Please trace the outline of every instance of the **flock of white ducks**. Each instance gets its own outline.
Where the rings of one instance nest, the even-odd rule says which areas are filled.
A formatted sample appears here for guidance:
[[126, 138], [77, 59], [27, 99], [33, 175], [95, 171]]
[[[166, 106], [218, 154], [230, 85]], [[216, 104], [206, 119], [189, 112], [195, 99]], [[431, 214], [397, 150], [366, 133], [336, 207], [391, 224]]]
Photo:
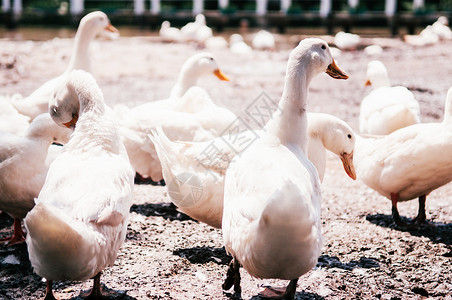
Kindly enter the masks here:
[[[310, 82], [317, 75], [324, 72], [336, 79], [349, 78], [336, 64], [327, 44], [318, 38], [303, 39], [289, 56], [283, 93], [278, 108], [271, 119], [262, 129], [222, 137], [226, 127], [237, 119], [234, 113], [214, 103], [207, 91], [196, 85], [198, 77], [211, 74], [228, 81], [211, 54], [201, 53], [189, 58], [182, 68], [179, 77], [168, 98], [131, 108], [120, 105], [111, 110], [105, 103], [100, 89], [90, 72], [88, 49], [91, 40], [102, 30], [116, 31], [104, 13], [94, 11], [83, 18], [76, 35], [73, 55], [66, 71], [23, 99], [3, 99], [2, 104], [17, 126], [2, 122], [0, 137], [0, 209], [14, 217], [13, 237], [6, 239], [10, 245], [26, 240], [30, 260], [35, 272], [47, 280], [46, 299], [53, 299], [52, 280], [94, 280], [92, 297], [101, 296], [100, 275], [103, 269], [113, 264], [125, 236], [132, 197], [133, 179], [136, 172], [155, 181], [165, 178], [170, 198], [181, 211], [198, 220], [222, 229], [225, 247], [233, 257], [223, 288], [241, 294], [239, 267], [244, 267], [253, 277], [291, 280], [286, 289], [266, 288], [261, 296], [294, 298], [298, 278], [315, 266], [322, 247], [320, 210], [321, 196], [320, 186], [325, 172], [326, 149], [340, 157], [346, 173], [353, 179], [358, 178], [391, 201], [394, 222], [403, 225], [397, 209], [397, 202], [419, 198], [419, 213], [414, 222], [420, 224], [426, 221], [425, 200], [430, 192], [452, 180], [446, 153], [451, 150], [452, 89], [448, 90], [444, 119], [441, 123], [419, 123], [419, 106], [407, 88], [390, 86], [386, 68], [379, 61], [369, 62], [368, 79], [375, 89], [362, 101], [360, 124], [362, 136], [356, 135], [346, 123], [331, 115], [306, 113], [307, 94]], [[178, 32], [187, 36], [210, 36], [203, 17], [199, 17]], [[183, 184], [191, 176], [204, 192], [195, 199], [191, 187]], [[213, 156], [207, 156], [204, 149], [214, 143], [219, 151]], [[251, 144], [231, 143], [238, 135], [248, 138]], [[270, 35], [259, 33], [266, 40], [267, 50], [272, 48]], [[23, 218], [27, 232], [26, 238], [20, 225]], [[170, 32], [169, 22], [161, 30]], [[63, 147], [49, 144], [53, 142], [62, 143]], [[443, 156], [441, 163], [432, 158]]]

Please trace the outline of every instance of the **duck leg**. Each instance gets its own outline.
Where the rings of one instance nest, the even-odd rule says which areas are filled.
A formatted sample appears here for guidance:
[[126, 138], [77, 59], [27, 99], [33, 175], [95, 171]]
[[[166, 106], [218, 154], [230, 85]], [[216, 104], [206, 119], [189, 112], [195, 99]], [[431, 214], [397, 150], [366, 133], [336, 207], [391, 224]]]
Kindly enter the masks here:
[[21, 223], [21, 219], [15, 217], [14, 219], [13, 230], [13, 235], [9, 237], [1, 239], [0, 242], [7, 242], [7, 245], [10, 246], [17, 244], [23, 243], [25, 240], [25, 234], [22, 229]]
[[56, 300], [56, 299], [53, 293], [52, 288], [52, 283], [54, 283], [50, 280], [47, 280], [46, 293], [44, 300]]
[[419, 203], [418, 214], [413, 220], [413, 224], [419, 225], [418, 226], [426, 223], [426, 216], [425, 207], [426, 199], [426, 195], [423, 195], [419, 197]]
[[101, 272], [99, 272], [93, 279], [93, 287], [89, 295], [81, 295], [87, 299], [120, 299], [124, 297], [125, 296], [125, 292], [121, 291], [117, 291], [111, 290], [105, 287], [103, 287], [100, 281]]
[[222, 286], [223, 290], [229, 290], [233, 285], [235, 294], [236, 295], [240, 297], [241, 293], [240, 280], [241, 280], [240, 273], [240, 264], [236, 258], [232, 258], [234, 259], [230, 262], [229, 267], [227, 272], [227, 276]]
[[137, 184], [149, 184], [155, 186], [165, 186], [165, 183], [164, 179], [163, 179], [159, 181], [153, 181], [151, 177], [145, 177], [138, 173], [135, 174], [134, 183]]
[[397, 226], [403, 226], [404, 224], [401, 219], [398, 211], [397, 206], [399, 199], [399, 194], [397, 193], [391, 193], [392, 211], [392, 216], [393, 220]]
[[263, 290], [265, 291], [260, 292], [259, 295], [261, 298], [268, 299], [284, 299], [293, 300], [295, 296], [298, 278], [290, 281], [288, 285], [285, 289], [283, 288], [276, 288], [268, 287]]

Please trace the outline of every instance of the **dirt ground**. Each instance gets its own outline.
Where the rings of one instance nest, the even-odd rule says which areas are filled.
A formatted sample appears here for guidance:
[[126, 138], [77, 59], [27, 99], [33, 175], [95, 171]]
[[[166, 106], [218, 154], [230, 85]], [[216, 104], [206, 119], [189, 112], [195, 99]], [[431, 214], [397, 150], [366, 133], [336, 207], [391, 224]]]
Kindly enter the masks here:
[[[299, 278], [296, 299], [452, 299], [452, 184], [447, 185], [431, 193], [426, 200], [427, 218], [436, 226], [412, 230], [399, 230], [392, 225], [390, 202], [360, 182], [351, 180], [345, 173], [339, 160], [329, 153], [325, 177], [322, 187], [322, 227], [325, 244], [316, 268]], [[135, 185], [134, 200], [127, 236], [114, 266], [105, 270], [101, 279], [108, 287], [126, 292], [124, 299], [229, 299], [231, 294], [223, 292], [221, 287], [230, 259], [222, 246], [221, 231], [197, 222], [178, 212], [171, 205], [165, 186]], [[393, 85], [404, 85], [412, 90], [420, 103], [423, 122], [438, 122], [442, 119], [446, 91], [452, 84], [452, 41], [418, 48], [405, 44], [399, 39], [365, 39], [364, 44], [379, 43], [385, 47], [383, 54], [371, 58], [362, 49], [344, 53], [336, 61], [351, 77], [346, 81], [333, 80], [326, 75], [317, 76], [312, 83], [309, 95], [308, 110], [333, 114], [349, 123], [353, 129], [358, 130], [359, 103], [371, 89], [364, 86], [367, 61], [378, 58], [387, 66]], [[156, 37], [124, 37], [117, 40], [96, 40], [92, 48], [93, 70], [109, 105], [124, 103], [130, 106], [166, 97], [184, 60], [189, 56], [202, 50], [192, 45], [158, 43]], [[279, 52], [257, 52], [250, 56], [235, 55], [226, 49], [213, 51], [221, 68], [232, 81], [223, 83], [214, 78], [204, 78], [198, 83], [206, 88], [215, 102], [229, 108], [249, 121], [251, 126], [258, 127], [246, 114], [246, 108], [262, 95], [277, 102], [282, 92], [285, 69], [289, 51], [301, 37], [278, 36]], [[56, 39], [42, 42], [0, 40], [0, 94], [20, 93], [27, 96], [44, 81], [63, 72], [70, 58], [72, 39]], [[43, 297], [46, 283], [34, 273], [28, 259], [26, 244], [10, 247], [0, 246], [0, 299], [38, 299]], [[242, 299], [259, 299], [258, 293], [262, 285], [285, 286], [287, 281], [254, 279], [242, 270]], [[80, 291], [90, 289], [92, 282], [63, 282], [53, 284], [58, 297], [65, 299], [79, 299]], [[410, 218], [416, 216], [418, 204], [415, 200], [399, 204], [400, 215]], [[0, 239], [12, 233], [12, 220], [5, 214], [0, 214]]]

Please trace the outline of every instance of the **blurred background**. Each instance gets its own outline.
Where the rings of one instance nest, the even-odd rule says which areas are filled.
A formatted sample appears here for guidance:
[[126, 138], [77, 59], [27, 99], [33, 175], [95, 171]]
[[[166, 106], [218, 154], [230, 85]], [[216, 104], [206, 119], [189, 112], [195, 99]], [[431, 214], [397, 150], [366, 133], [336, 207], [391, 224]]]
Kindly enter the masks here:
[[202, 0], [2, 0], [1, 7], [0, 21], [3, 26], [0, 30], [2, 35], [11, 29], [37, 27], [61, 28], [62, 27], [75, 28], [82, 16], [97, 9], [106, 12], [114, 26], [130, 26], [131, 30], [158, 30], [163, 20], [169, 20], [172, 26], [181, 26], [193, 20], [196, 14], [203, 13], [206, 17], [207, 25], [217, 32], [244, 26], [251, 28], [264, 28], [282, 33], [305, 28], [316, 30], [315, 34], [333, 34], [340, 30], [370, 35], [395, 36], [402, 34], [415, 34], [427, 25], [432, 23], [440, 16], [451, 17], [452, 0], [333, 0]]

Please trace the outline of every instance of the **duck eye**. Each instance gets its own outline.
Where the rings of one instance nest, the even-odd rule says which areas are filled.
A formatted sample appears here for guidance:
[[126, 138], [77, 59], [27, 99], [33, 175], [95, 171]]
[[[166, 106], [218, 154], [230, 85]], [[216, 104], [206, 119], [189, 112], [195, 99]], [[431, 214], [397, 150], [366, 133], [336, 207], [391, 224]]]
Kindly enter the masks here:
[[353, 137], [351, 136], [353, 135], [349, 134], [346, 136], [350, 139]]
[[56, 116], [58, 115], [58, 107], [57, 106], [53, 106], [51, 110], [53, 115]]
[[326, 46], [324, 44], [320, 47], [324, 50], [326, 50]]
[[208, 58], [212, 61], [214, 60], [213, 57]]

